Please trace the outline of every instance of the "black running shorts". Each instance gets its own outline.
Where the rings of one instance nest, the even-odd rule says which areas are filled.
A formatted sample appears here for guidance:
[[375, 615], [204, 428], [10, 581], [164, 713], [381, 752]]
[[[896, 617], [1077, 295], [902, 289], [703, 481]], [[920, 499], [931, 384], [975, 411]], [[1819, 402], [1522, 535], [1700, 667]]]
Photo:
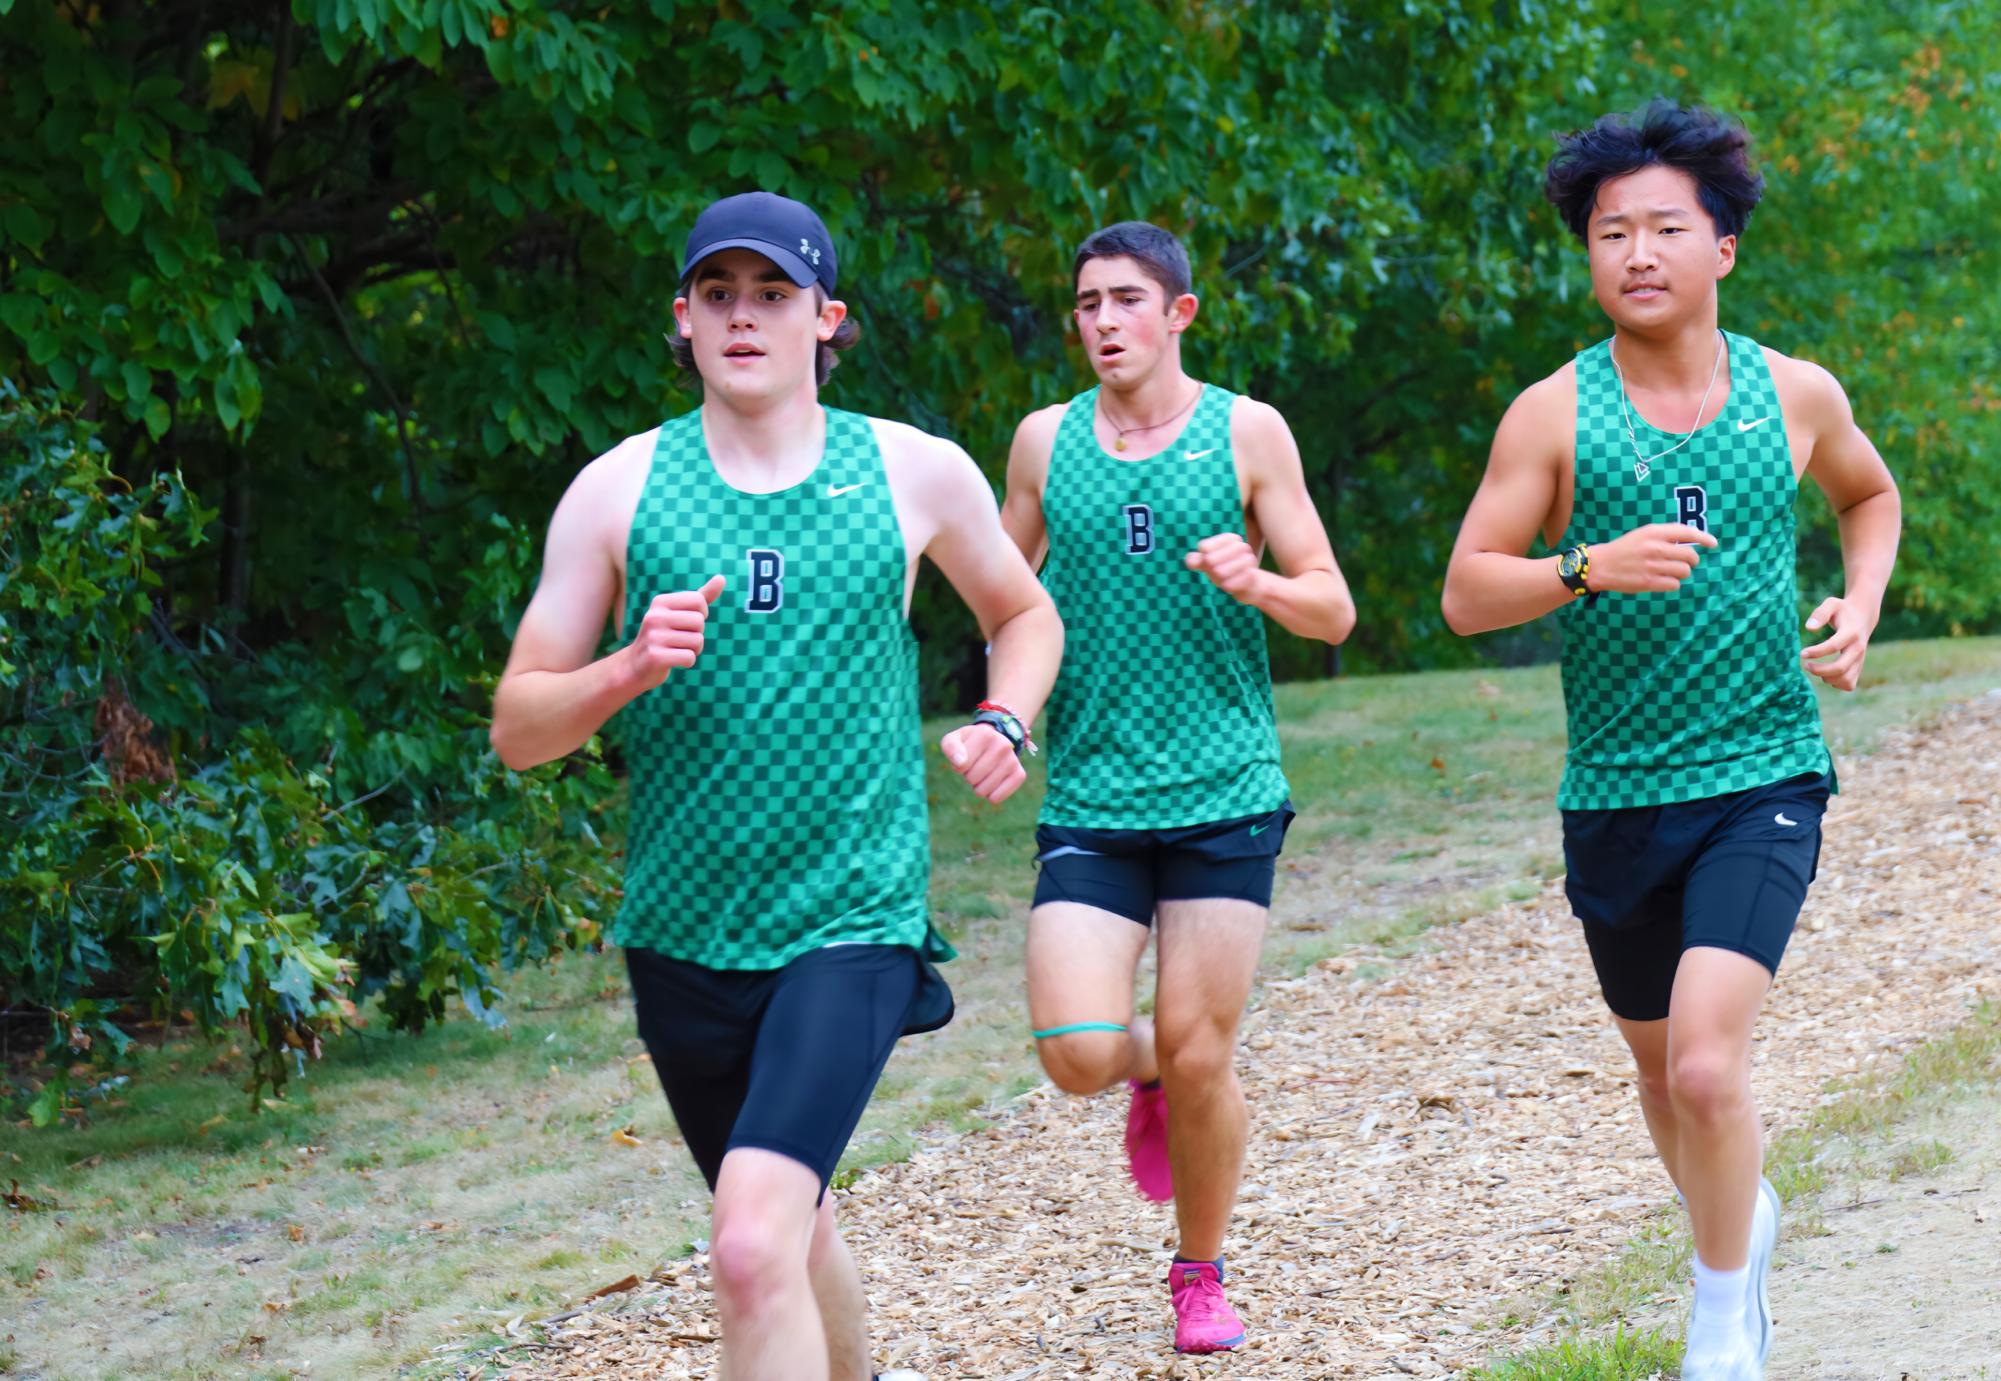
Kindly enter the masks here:
[[840, 944], [809, 952], [776, 971], [714, 970], [632, 946], [625, 950], [640, 1031], [682, 1136], [712, 1191], [726, 1153], [737, 1148], [766, 1149], [800, 1162], [818, 1174], [824, 1192], [900, 1035], [942, 1026], [951, 1014], [951, 997], [941, 975], [910, 946]]
[[1068, 901], [1115, 913], [1143, 925], [1150, 925], [1159, 901], [1206, 899], [1239, 899], [1269, 908], [1277, 859], [1294, 812], [1289, 801], [1273, 812], [1206, 824], [1160, 830], [1105, 830], [1042, 826], [1036, 832], [1038, 876], [1033, 905]]
[[1833, 783], [1824, 774], [1808, 774], [1746, 791], [1664, 806], [1562, 812], [1569, 901], [1581, 922], [1604, 997], [1616, 1016], [1645, 1022], [1665, 1018], [1681, 953], [1703, 945], [1744, 954], [1775, 974], [1818, 864], [1822, 819]]

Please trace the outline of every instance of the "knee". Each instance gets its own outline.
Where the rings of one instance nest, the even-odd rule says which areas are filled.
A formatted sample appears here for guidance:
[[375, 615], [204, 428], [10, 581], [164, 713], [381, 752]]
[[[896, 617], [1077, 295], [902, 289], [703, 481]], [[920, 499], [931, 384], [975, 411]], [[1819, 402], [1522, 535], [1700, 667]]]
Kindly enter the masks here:
[[1043, 1068], [1053, 1083], [1066, 1092], [1077, 1094], [1096, 1093], [1108, 1087], [1125, 1075], [1131, 1063], [1131, 1043], [1128, 1034], [1112, 1032], [1087, 1032], [1050, 1037], [1038, 1042], [1038, 1052]]
[[1226, 1078], [1234, 1067], [1234, 1040], [1231, 1032], [1205, 1027], [1196, 1031], [1172, 1037], [1160, 1035], [1157, 1050], [1162, 1080], [1169, 1088], [1206, 1086]]
[[1714, 1121], [1733, 1114], [1748, 1102], [1748, 1070], [1743, 1059], [1733, 1052], [1712, 1046], [1699, 1046], [1675, 1053], [1670, 1059], [1667, 1074], [1667, 1093], [1677, 1113], [1702, 1121]]
[[1654, 1060], [1636, 1059], [1637, 1081], [1639, 1095], [1646, 1101], [1663, 1107], [1672, 1101], [1669, 1073], [1665, 1059]]
[[778, 1215], [749, 1204], [727, 1208], [719, 1202], [710, 1251], [710, 1269], [719, 1297], [738, 1310], [753, 1309], [785, 1288], [789, 1281], [806, 1271], [808, 1240], [793, 1224], [782, 1221]]

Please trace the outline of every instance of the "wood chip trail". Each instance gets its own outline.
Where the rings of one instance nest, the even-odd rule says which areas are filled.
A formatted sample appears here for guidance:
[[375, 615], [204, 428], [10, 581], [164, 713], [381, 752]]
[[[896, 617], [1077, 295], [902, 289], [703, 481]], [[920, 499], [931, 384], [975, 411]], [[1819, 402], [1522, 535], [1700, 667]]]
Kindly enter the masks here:
[[[1171, 1212], [1135, 1196], [1122, 1170], [1122, 1095], [1073, 1100], [1044, 1085], [981, 1131], [936, 1139], [907, 1162], [868, 1172], [841, 1199], [841, 1221], [867, 1281], [878, 1363], [922, 1371], [929, 1381], [1231, 1376], [1268, 1380], [1455, 1375], [1533, 1340], [1535, 1321], [1502, 1324], [1510, 1309], [1533, 1317], [1557, 1287], [1616, 1250], [1670, 1193], [1640, 1122], [1629, 1061], [1607, 1019], [1559, 883], [1530, 901], [1431, 932], [1423, 951], [1396, 959], [1351, 952], [1296, 979], [1264, 982], [1244, 1025], [1241, 1069], [1252, 1112], [1252, 1146], [1227, 1258], [1231, 1299], [1250, 1326], [1250, 1342], [1235, 1354], [1199, 1359], [1174, 1355], [1164, 1277], [1173, 1235]], [[1758, 1031], [1753, 1079], [1769, 1127], [1783, 1130], [1825, 1099], [1827, 1082], [1895, 1060], [2001, 990], [2001, 690], [1917, 728], [1891, 733], [1872, 757], [1849, 765], [1828, 815], [1820, 874]], [[705, 1258], [673, 1262], [640, 1290], [554, 1324], [515, 1378], [713, 1378], [718, 1368]]]

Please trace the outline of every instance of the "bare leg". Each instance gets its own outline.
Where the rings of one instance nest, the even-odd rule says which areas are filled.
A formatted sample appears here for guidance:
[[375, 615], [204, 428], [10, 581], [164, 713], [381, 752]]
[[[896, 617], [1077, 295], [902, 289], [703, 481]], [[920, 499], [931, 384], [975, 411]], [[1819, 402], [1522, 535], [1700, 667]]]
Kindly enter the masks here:
[[1672, 1166], [1688, 1202], [1698, 1258], [1712, 1270], [1729, 1271], [1744, 1267], [1763, 1157], [1762, 1130], [1750, 1093], [1749, 1054], [1752, 1028], [1770, 984], [1770, 973], [1758, 962], [1731, 951], [1699, 946], [1684, 952], [1677, 971], [1668, 1021], [1668, 1086], [1678, 1141]]
[[1030, 1019], [1034, 1031], [1092, 1022], [1127, 1026], [1127, 1031], [1083, 1031], [1040, 1039], [1037, 1052], [1050, 1079], [1069, 1093], [1095, 1093], [1128, 1078], [1156, 1078], [1151, 1024], [1133, 1021], [1133, 979], [1149, 937], [1149, 928], [1114, 913], [1074, 903], [1054, 902], [1033, 908], [1028, 926], [1027, 961]]
[[1154, 1028], [1160, 1071], [1169, 1104], [1168, 1145], [1173, 1170], [1181, 1255], [1198, 1261], [1220, 1257], [1241, 1174], [1248, 1132], [1248, 1111], [1234, 1064], [1237, 1031], [1255, 973], [1267, 911], [1254, 903], [1230, 899], [1161, 902], [1159, 909], [1159, 976]]
[[711, 1261], [723, 1331], [722, 1375], [726, 1381], [828, 1381], [828, 1343], [808, 1269], [809, 1248], [815, 1228], [820, 1187], [817, 1174], [795, 1160], [764, 1150], [738, 1149], [725, 1156], [716, 1186]]
[[1652, 1021], [1633, 1021], [1614, 1016], [1614, 1020], [1632, 1052], [1637, 1066], [1639, 1101], [1649, 1133], [1669, 1175], [1679, 1190], [1681, 1183], [1677, 1168], [1679, 1153], [1679, 1127], [1675, 1117], [1668, 1076], [1669, 1021], [1665, 1018]]
[[830, 1381], [869, 1381], [872, 1372], [866, 1327], [866, 1298], [857, 1267], [840, 1234], [835, 1220], [832, 1195], [824, 1199], [815, 1218], [807, 1265], [825, 1336]]

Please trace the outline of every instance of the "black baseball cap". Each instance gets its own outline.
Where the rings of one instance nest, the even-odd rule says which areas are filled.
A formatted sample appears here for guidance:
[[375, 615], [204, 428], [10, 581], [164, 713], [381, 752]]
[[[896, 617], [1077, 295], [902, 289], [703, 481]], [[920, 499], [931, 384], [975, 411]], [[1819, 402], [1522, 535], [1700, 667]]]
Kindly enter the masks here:
[[818, 214], [800, 202], [760, 190], [728, 197], [713, 203], [698, 216], [685, 244], [680, 277], [684, 288], [703, 259], [727, 248], [751, 249], [771, 260], [800, 288], [817, 283], [831, 296], [835, 292], [837, 263], [833, 242]]

